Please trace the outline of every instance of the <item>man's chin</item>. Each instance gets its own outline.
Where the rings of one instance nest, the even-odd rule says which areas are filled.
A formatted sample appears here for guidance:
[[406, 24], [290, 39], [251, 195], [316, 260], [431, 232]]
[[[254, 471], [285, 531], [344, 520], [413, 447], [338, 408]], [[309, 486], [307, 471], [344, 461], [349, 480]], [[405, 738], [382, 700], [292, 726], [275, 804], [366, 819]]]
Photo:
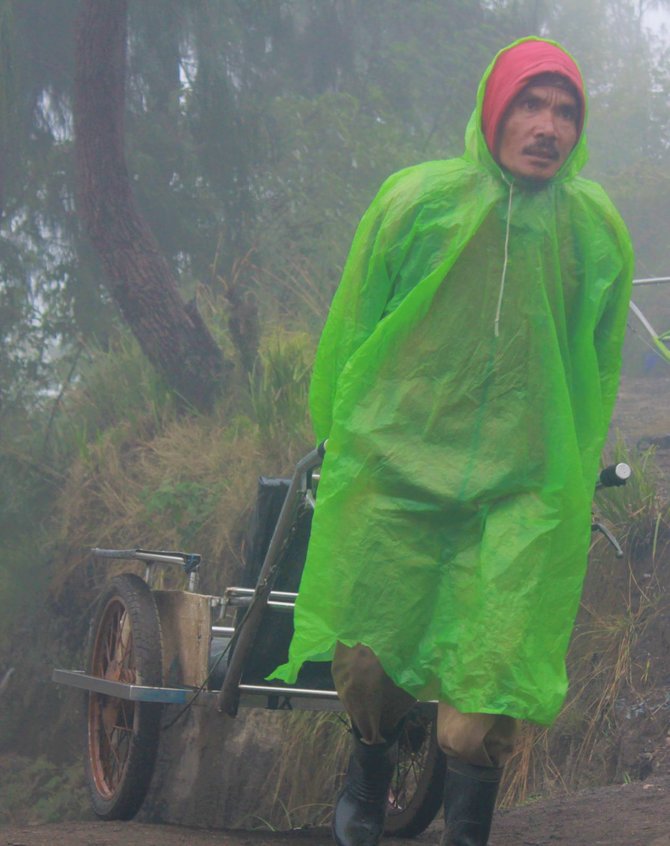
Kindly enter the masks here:
[[542, 183], [552, 178], [557, 172], [560, 166], [557, 160], [540, 157], [528, 157], [515, 169], [510, 172], [518, 178], [534, 182]]

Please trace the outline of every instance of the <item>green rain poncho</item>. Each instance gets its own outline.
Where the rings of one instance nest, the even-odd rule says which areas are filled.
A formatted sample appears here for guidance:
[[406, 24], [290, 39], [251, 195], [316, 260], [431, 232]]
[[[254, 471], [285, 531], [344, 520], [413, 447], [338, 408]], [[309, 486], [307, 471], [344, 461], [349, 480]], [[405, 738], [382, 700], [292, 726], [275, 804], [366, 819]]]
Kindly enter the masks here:
[[288, 662], [273, 675], [292, 683], [303, 661], [329, 659], [336, 642], [371, 646], [391, 679], [419, 699], [447, 701], [463, 712], [500, 713], [548, 725], [558, 713], [567, 689], [565, 656], [581, 593], [590, 536], [590, 508], [601, 453], [615, 399], [632, 273], [632, 251], [626, 228], [601, 187], [576, 175], [588, 158], [583, 134], [559, 173], [538, 191], [515, 183], [492, 159], [480, 128], [485, 83], [493, 63], [479, 86], [477, 108], [467, 127], [464, 157], [415, 166], [389, 177], [361, 222], [320, 342], [312, 384], [311, 409], [318, 440], [328, 438], [309, 550], [295, 614], [295, 631]]

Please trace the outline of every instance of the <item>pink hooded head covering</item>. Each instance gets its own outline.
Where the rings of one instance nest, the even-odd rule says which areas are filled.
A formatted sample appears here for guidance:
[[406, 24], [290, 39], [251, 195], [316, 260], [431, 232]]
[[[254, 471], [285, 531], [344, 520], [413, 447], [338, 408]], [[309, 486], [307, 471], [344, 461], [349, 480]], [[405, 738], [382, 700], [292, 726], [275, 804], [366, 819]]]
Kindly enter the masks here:
[[548, 73], [555, 73], [567, 79], [574, 87], [579, 98], [580, 111], [578, 127], [578, 136], [582, 131], [585, 112], [584, 86], [580, 71], [573, 59], [557, 45], [547, 41], [533, 39], [517, 43], [500, 54], [487, 81], [482, 113], [482, 127], [489, 150], [494, 153], [497, 132], [505, 112], [516, 95], [526, 87], [537, 76]]

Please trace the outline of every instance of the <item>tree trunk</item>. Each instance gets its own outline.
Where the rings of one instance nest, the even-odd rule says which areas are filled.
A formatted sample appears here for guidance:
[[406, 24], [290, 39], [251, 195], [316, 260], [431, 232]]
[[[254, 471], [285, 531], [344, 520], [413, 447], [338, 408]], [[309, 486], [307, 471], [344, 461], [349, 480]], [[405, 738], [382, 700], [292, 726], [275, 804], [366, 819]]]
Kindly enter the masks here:
[[74, 101], [74, 117], [78, 212], [106, 271], [108, 288], [144, 352], [155, 367], [160, 370], [178, 395], [199, 409], [206, 410], [224, 386], [228, 366], [194, 304], [185, 305], [178, 291], [176, 281], [150, 229], [141, 216], [133, 195], [124, 154], [124, 121], [127, 25], [127, 0], [82, 0], [76, 27], [76, 59]]

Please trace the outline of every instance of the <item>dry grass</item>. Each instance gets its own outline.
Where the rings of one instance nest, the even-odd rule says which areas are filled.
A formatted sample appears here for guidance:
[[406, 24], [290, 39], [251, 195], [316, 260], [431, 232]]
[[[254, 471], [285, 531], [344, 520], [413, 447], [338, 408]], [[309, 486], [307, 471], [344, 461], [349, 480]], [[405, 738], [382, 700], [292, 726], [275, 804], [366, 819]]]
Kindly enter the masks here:
[[596, 496], [598, 510], [624, 547], [625, 557], [617, 560], [612, 549], [600, 534], [594, 540], [584, 594], [568, 658], [570, 685], [566, 704], [552, 729], [525, 726], [514, 756], [507, 769], [500, 802], [507, 806], [521, 803], [537, 796], [630, 778], [621, 761], [622, 732], [631, 730], [624, 713], [627, 703], [646, 700], [664, 681], [655, 672], [648, 645], [640, 643], [654, 637], [655, 628], [666, 610], [668, 600], [662, 565], [670, 545], [670, 522], [667, 504], [659, 494], [652, 453], [626, 454], [619, 443], [615, 460], [627, 460], [634, 468], [633, 478], [625, 488], [605, 491]]
[[347, 723], [340, 714], [329, 712], [298, 712], [285, 716], [281, 754], [277, 756], [274, 768], [267, 773], [267, 793], [271, 798], [268, 804], [276, 811], [266, 818], [252, 817], [241, 821], [241, 827], [294, 828], [326, 825], [330, 819], [333, 803], [341, 782], [350, 751], [350, 736]]
[[[142, 366], [133, 364], [138, 352], [131, 344], [121, 350], [121, 364], [104, 354], [100, 367], [70, 399], [63, 416], [71, 424], [61, 423], [60, 439], [74, 454], [55, 509], [56, 542], [53, 551], [52, 591], [57, 598], [66, 587], [85, 602], [116, 569], [128, 570], [128, 562], [91, 563], [89, 553], [91, 547], [178, 549], [203, 554], [202, 589], [217, 593], [241, 564], [240, 551], [259, 475], [285, 475], [310, 444], [306, 417], [307, 345], [303, 337], [282, 336], [272, 344], [271, 365], [255, 387], [254, 401], [267, 413], [255, 420], [250, 397], [231, 397], [209, 416], [180, 416], [169, 403], [157, 401], [158, 389], [146, 392], [147, 402], [130, 410], [126, 399], [123, 413], [109, 414], [107, 422], [95, 404], [101, 394], [109, 405], [121, 367], [127, 370], [120, 390], [141, 398], [147, 374]], [[167, 582], [170, 587], [181, 587], [179, 574], [170, 574]], [[238, 413], [245, 404], [252, 414]], [[296, 368], [302, 379], [295, 385]], [[276, 402], [282, 414], [272, 410]]]
[[237, 541], [243, 514], [253, 495], [255, 480], [249, 469], [258, 463], [257, 439], [250, 433], [225, 436], [213, 420], [189, 419], [174, 422], [161, 434], [146, 441], [138, 440], [135, 432], [124, 433], [126, 437], [104, 438], [90, 448], [87, 456], [76, 461], [63, 491], [59, 520], [61, 543], [69, 552], [69, 560], [62, 560], [54, 584], [56, 591], [87, 561], [87, 550], [92, 547], [182, 549], [205, 552], [207, 568], [214, 566], [214, 572], [226, 570], [237, 561]]

